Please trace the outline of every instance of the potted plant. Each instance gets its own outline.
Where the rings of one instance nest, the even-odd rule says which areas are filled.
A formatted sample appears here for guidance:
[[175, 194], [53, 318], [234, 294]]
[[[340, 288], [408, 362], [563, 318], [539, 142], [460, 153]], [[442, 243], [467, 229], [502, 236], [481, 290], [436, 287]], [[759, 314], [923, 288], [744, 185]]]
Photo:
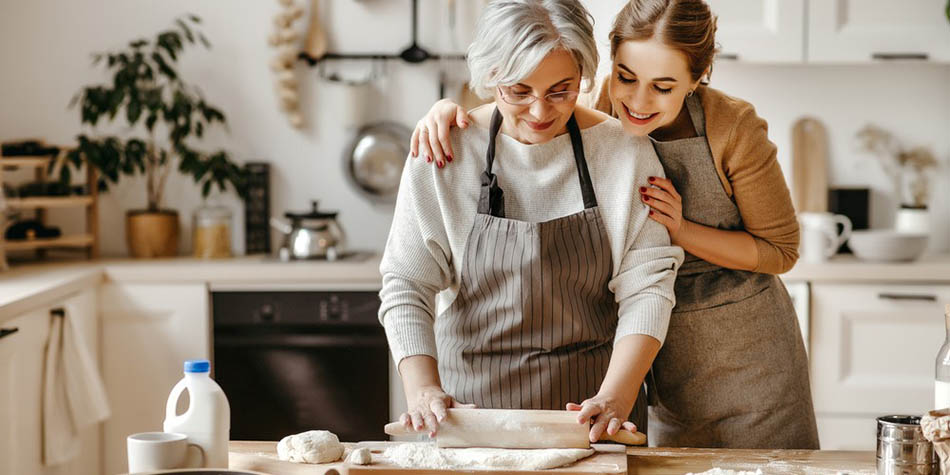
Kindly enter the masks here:
[[[175, 67], [186, 46], [200, 44], [210, 49], [210, 43], [198, 28], [201, 19], [193, 14], [176, 19], [172, 28], [160, 32], [152, 39], [136, 39], [120, 50], [93, 54], [93, 65], [104, 65], [111, 75], [110, 82], [83, 87], [71, 101], [70, 107], [78, 106], [82, 123], [91, 133], [77, 135], [78, 146], [67, 154], [67, 165], [60, 168], [60, 179], [66, 182], [70, 179], [70, 164], [77, 169], [84, 161], [99, 171], [99, 188], [108, 188], [109, 183], [117, 183], [121, 176], [145, 175], [147, 208], [127, 211], [126, 230], [130, 254], [136, 257], [172, 256], [178, 254], [179, 220], [177, 211], [162, 208], [166, 179], [173, 168], [193, 178], [201, 187], [203, 196], [207, 197], [213, 186], [224, 192], [229, 186], [244, 196], [246, 174], [243, 167], [235, 164], [225, 150], [207, 151], [196, 149], [191, 142], [202, 138], [209, 128], [216, 125], [226, 127], [226, 118], [219, 109], [206, 102], [197, 88], [185, 82]], [[121, 136], [94, 134], [103, 123], [121, 129]]]
[[922, 147], [905, 148], [892, 133], [873, 125], [867, 125], [857, 133], [858, 145], [860, 150], [871, 154], [876, 158], [884, 171], [891, 179], [900, 204], [896, 219], [895, 228], [899, 231], [921, 233], [929, 233], [929, 216], [928, 207], [930, 195], [930, 171], [939, 164], [930, 148]]

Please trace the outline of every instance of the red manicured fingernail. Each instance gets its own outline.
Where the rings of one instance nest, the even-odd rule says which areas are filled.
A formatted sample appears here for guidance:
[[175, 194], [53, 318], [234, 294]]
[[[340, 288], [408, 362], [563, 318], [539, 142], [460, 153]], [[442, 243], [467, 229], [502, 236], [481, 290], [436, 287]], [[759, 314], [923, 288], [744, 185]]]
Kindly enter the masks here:
[[452, 162], [454, 158], [453, 156], [449, 155], [447, 157], [447, 161], [450, 162]]
[[431, 163], [432, 161], [432, 160], [431, 156], [428, 156], [427, 154], [426, 158], [428, 163]]
[[651, 216], [655, 214], [654, 213], [651, 209], [649, 212], [650, 217]]
[[440, 161], [436, 163], [439, 168], [443, 168], [444, 166], [444, 162]]
[[639, 190], [642, 194], [643, 193], [646, 191], [646, 187], [640, 187]]
[[650, 177], [649, 176], [648, 181], [652, 183], [653, 182], [655, 181], [655, 177]]
[[650, 197], [644, 195], [643, 198], [644, 201], [649, 201], [650, 199]]

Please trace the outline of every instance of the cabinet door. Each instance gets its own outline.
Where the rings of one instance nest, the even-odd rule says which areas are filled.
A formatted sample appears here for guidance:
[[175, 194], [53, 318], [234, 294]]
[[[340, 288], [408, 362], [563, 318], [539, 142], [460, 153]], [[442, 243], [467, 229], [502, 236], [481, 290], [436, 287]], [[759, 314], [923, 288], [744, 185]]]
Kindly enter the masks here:
[[950, 62], [950, 23], [945, 13], [946, 0], [810, 0], [808, 4], [808, 62], [865, 62], [894, 59], [926, 59], [942, 62]]
[[18, 328], [17, 332], [0, 339], [0, 432], [0, 473], [32, 475], [42, 473], [42, 390], [46, 343], [49, 335], [50, 318], [49, 309], [40, 309], [25, 314], [1, 324], [0, 328]]
[[943, 304], [950, 301], [950, 286], [844, 285], [815, 283], [812, 287], [813, 308], [811, 342], [811, 373], [815, 410], [821, 414], [864, 414], [872, 418], [888, 413], [907, 414], [921, 414], [933, 408], [935, 356], [945, 339]]
[[733, 59], [745, 62], [784, 63], [804, 61], [804, 0], [709, 0], [710, 9], [718, 16], [716, 37], [721, 46], [720, 59]]
[[127, 472], [126, 437], [133, 433], [162, 430], [166, 400], [174, 384], [182, 378], [182, 364], [185, 359], [210, 358], [210, 318], [207, 287], [203, 284], [126, 284], [107, 282], [100, 289], [99, 299], [100, 303], [103, 373], [112, 408], [112, 417], [103, 427], [104, 474], [123, 473]]

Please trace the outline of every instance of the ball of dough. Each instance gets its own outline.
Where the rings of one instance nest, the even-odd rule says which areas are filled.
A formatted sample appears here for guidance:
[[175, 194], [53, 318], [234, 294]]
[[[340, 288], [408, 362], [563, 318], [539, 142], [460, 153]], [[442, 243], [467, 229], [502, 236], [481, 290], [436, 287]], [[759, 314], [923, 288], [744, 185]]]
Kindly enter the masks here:
[[302, 463], [327, 463], [339, 460], [344, 452], [344, 448], [336, 435], [331, 432], [322, 430], [312, 430], [298, 434], [286, 436], [277, 445], [278, 456], [280, 460]]
[[364, 447], [353, 450], [347, 458], [347, 462], [352, 464], [359, 465], [368, 465], [372, 463], [372, 455], [370, 449]]

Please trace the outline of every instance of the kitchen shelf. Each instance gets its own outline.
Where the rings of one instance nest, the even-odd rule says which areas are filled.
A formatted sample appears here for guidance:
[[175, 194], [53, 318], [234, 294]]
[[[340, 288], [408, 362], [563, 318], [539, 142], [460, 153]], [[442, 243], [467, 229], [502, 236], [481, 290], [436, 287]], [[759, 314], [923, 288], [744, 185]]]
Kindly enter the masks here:
[[32, 197], [8, 200], [7, 205], [12, 208], [21, 209], [50, 208], [55, 208], [78, 207], [89, 206], [95, 203], [94, 197], [88, 195], [81, 195], [77, 196], [68, 196]]
[[[88, 195], [55, 196], [38, 196], [7, 199], [6, 204], [10, 209], [31, 210], [34, 218], [42, 224], [46, 223], [46, 209], [51, 208], [84, 208], [86, 233], [62, 236], [57, 238], [43, 238], [23, 240], [3, 240], [6, 226], [0, 226], [0, 267], [5, 263], [5, 253], [20, 251], [34, 251], [39, 259], [45, 257], [47, 248], [84, 248], [88, 257], [93, 258], [98, 256], [98, 209], [97, 205], [98, 193], [97, 183], [98, 177], [95, 169], [87, 165], [85, 178]], [[57, 146], [55, 152], [47, 155], [33, 156], [12, 155], [0, 156], [0, 183], [3, 182], [4, 170], [25, 167], [33, 168], [35, 182], [44, 183], [48, 181], [49, 165], [64, 158], [71, 148], [67, 146]]]
[[2, 156], [0, 159], [0, 164], [4, 167], [35, 167], [48, 166], [51, 156]]
[[6, 251], [20, 251], [50, 248], [84, 248], [92, 246], [95, 241], [95, 237], [91, 234], [80, 234], [53, 238], [41, 238], [22, 240], [5, 240], [4, 244]]

